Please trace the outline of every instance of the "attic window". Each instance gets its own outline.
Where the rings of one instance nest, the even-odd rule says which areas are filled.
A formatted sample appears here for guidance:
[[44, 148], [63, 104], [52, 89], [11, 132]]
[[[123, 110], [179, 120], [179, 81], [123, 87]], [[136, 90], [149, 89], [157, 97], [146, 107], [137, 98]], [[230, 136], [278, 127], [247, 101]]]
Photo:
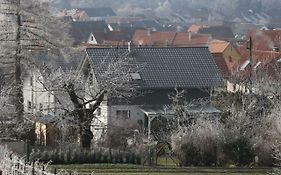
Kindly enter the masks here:
[[141, 77], [139, 73], [132, 73], [130, 74], [133, 80], [141, 80]]
[[229, 56], [229, 62], [232, 62], [233, 61], [232, 56]]
[[92, 34], [90, 40], [93, 41], [94, 41], [94, 36]]
[[243, 70], [241, 71], [245, 70], [246, 67], [250, 64], [250, 60], [246, 60], [241, 67], [240, 70]]

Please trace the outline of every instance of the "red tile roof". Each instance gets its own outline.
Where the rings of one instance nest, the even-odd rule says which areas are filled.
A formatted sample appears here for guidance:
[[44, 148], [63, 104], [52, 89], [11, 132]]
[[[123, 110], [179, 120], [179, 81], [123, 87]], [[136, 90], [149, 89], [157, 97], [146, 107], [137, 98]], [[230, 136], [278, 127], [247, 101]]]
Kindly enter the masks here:
[[[247, 33], [247, 40], [251, 35], [253, 42], [253, 50], [272, 51], [273, 51], [274, 47], [279, 47], [277, 48], [281, 49], [281, 30], [252, 30]], [[246, 44], [244, 44], [244, 49], [246, 46]]]
[[230, 71], [222, 54], [215, 53], [211, 54], [213, 55], [215, 62], [217, 65], [223, 77], [223, 78], [228, 79], [231, 75]]
[[198, 32], [201, 27], [200, 25], [192, 24], [188, 29], [187, 31], [190, 32], [194, 33], [198, 33]]
[[[249, 49], [248, 51], [244, 51], [242, 54], [242, 58], [240, 61], [238, 66], [237, 67], [237, 74], [240, 80], [242, 80], [248, 78], [251, 74], [251, 69], [253, 73], [254, 72], [258, 72], [256, 71], [263, 72], [263, 76], [267, 76], [274, 77], [277, 72], [274, 72], [276, 71], [268, 68], [274, 66], [273, 64], [276, 64], [277, 60], [277, 59], [281, 58], [281, 53], [279, 52], [267, 51], [257, 50], [253, 50], [252, 53], [252, 58], [250, 59]], [[250, 63], [251, 59], [252, 61], [252, 66]]]
[[152, 46], [183, 46], [181, 47], [188, 46], [193, 46], [191, 47], [200, 46], [207, 46], [207, 45], [209, 41], [209, 35], [203, 34], [193, 34], [185, 32], [159, 32], [143, 30], [137, 30], [134, 35], [132, 40], [135, 45]]
[[219, 40], [213, 40], [209, 45], [209, 49], [211, 53], [223, 53], [225, 49], [229, 46], [230, 43], [225, 41]]

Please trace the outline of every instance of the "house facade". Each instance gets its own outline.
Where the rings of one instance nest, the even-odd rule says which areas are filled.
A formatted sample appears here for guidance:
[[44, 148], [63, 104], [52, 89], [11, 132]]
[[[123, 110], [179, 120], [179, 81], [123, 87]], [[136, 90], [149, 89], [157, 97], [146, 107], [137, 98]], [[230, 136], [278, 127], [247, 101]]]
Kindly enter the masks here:
[[24, 111], [25, 118], [33, 122], [34, 124], [34, 137], [36, 137], [31, 140], [34, 140], [34, 144], [44, 146], [49, 146], [54, 145], [57, 139], [56, 134], [58, 134], [57, 129], [55, 126], [57, 119], [55, 116], [57, 112], [56, 105], [56, 101], [53, 92], [49, 91], [44, 88], [44, 80], [42, 76], [39, 71], [40, 70], [32, 69], [25, 73], [23, 84]]
[[[213, 88], [224, 85], [218, 68], [215, 63], [213, 58], [207, 47], [175, 47], [171, 48], [165, 47], [139, 47], [137, 48], [90, 48], [86, 49], [86, 53], [81, 68], [90, 72], [90, 79], [97, 84], [98, 89], [99, 75], [103, 73], [102, 63], [107, 62], [120, 54], [127, 55], [130, 59], [134, 59], [137, 65], [144, 65], [141, 70], [134, 72], [130, 72], [132, 82], [137, 83], [136, 89], [139, 95], [135, 95], [124, 100], [117, 100], [113, 97], [107, 97], [95, 112], [95, 116], [92, 122], [92, 130], [96, 141], [103, 137], [114, 127], [131, 128], [139, 132], [144, 131], [149, 135], [151, 122], [156, 116], [174, 115], [174, 111], [170, 110], [172, 102], [170, 95], [175, 93], [175, 88], [179, 90], [185, 90], [184, 98], [190, 102], [200, 99], [210, 98], [210, 92]], [[206, 106], [201, 106], [194, 108], [194, 112], [199, 112], [214, 113], [219, 111], [210, 104]]]

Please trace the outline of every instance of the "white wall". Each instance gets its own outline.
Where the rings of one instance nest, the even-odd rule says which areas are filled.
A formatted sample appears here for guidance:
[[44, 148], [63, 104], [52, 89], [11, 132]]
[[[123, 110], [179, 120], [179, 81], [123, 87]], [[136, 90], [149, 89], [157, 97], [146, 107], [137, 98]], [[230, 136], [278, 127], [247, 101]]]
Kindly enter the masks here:
[[[91, 131], [93, 132], [94, 138], [94, 142], [100, 140], [106, 133], [108, 128], [115, 127], [124, 127], [129, 128], [127, 127], [138, 128], [143, 128], [145, 114], [140, 110], [138, 106], [131, 105], [129, 106], [122, 105], [114, 106], [108, 106], [104, 104], [100, 106], [101, 112], [101, 114], [102, 115], [98, 116], [95, 111], [96, 117], [97, 118], [93, 118]], [[116, 113], [119, 110], [126, 110], [130, 111], [130, 118], [128, 119], [117, 118]], [[142, 125], [141, 127], [138, 120], [142, 120]]]
[[87, 42], [88, 44], [92, 44], [97, 45], [98, 44], [93, 34], [91, 33], [89, 37]]
[[[133, 105], [125, 106], [120, 105], [116, 106], [110, 106], [109, 110], [109, 114], [111, 114], [107, 117], [109, 117], [110, 124], [120, 126], [124, 126], [124, 123], [131, 123], [131, 125], [138, 125], [138, 120], [142, 120], [142, 123], [144, 123], [144, 118], [145, 114], [142, 112], [138, 106]], [[130, 118], [128, 119], [123, 119], [117, 118], [116, 113], [119, 110], [126, 110], [130, 111]]]
[[[46, 114], [54, 110], [55, 102], [54, 96], [49, 92], [44, 89], [42, 84], [39, 82], [43, 79], [42, 78], [39, 73], [35, 72], [32, 72], [24, 78], [23, 92], [24, 102], [24, 111], [27, 113], [35, 113], [39, 111], [40, 111], [40, 104], [44, 105], [43, 106], [43, 110], [42, 112]], [[30, 101], [32, 105], [32, 109], [28, 108], [29, 105], [28, 104]], [[39, 81], [40, 77], [42, 79]], [[34, 78], [31, 79], [31, 76], [32, 77]], [[32, 83], [31, 82], [32, 79]]]

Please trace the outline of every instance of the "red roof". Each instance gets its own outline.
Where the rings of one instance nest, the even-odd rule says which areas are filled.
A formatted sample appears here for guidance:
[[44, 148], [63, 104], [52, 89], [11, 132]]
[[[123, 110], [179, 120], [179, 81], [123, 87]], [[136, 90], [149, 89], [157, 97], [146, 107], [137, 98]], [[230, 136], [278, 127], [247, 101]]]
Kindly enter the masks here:
[[209, 42], [209, 35], [205, 34], [193, 34], [185, 32], [163, 32], [153, 31], [141, 30], [137, 30], [134, 35], [132, 40], [135, 45], [141, 45], [146, 46], [144, 45], [151, 46], [183, 46], [181, 47], [188, 46], [193, 46], [191, 47], [200, 46], [206, 46]]
[[211, 53], [223, 53], [226, 48], [230, 45], [230, 43], [225, 41], [219, 40], [213, 40], [209, 45], [209, 49]]
[[[251, 60], [250, 57], [249, 50], [242, 52], [242, 57], [237, 68], [238, 77], [242, 80], [243, 79], [248, 78], [251, 74], [251, 70], [255, 72], [260, 71], [258, 72], [263, 72], [263, 75], [267, 75], [273, 78], [276, 73], [274, 70], [270, 70], [269, 67], [274, 66], [271, 64], [276, 64], [277, 59], [281, 58], [281, 53], [279, 52], [268, 51], [258, 50], [253, 50], [252, 52], [252, 56]], [[251, 63], [252, 60], [252, 65]]]
[[[252, 30], [247, 33], [247, 38], [250, 38], [250, 36], [252, 37], [253, 45], [253, 50], [272, 51], [276, 47], [280, 49], [281, 49], [281, 30]], [[245, 42], [244, 47], [246, 47], [246, 43]]]
[[229, 69], [224, 58], [222, 54], [215, 53], [211, 54], [213, 55], [215, 62], [217, 65], [224, 79], [225, 77], [226, 79], [230, 77], [231, 74]]

